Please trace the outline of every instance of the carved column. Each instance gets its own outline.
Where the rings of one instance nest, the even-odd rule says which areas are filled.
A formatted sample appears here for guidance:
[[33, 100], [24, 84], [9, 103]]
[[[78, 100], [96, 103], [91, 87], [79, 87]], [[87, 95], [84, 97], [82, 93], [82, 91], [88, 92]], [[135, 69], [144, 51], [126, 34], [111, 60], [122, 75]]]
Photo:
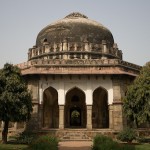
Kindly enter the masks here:
[[87, 129], [92, 129], [92, 105], [87, 105], [87, 126], [86, 124]]
[[64, 129], [64, 105], [59, 105], [59, 129]]

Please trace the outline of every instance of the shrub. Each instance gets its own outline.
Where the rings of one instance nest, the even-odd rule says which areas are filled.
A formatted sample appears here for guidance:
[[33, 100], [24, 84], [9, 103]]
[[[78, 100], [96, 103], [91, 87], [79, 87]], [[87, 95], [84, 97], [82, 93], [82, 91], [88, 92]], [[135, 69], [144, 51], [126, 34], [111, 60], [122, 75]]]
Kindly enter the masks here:
[[94, 138], [92, 150], [133, 150], [135, 149], [134, 146], [126, 145], [119, 144], [111, 139], [112, 138], [108, 137], [102, 135], [98, 135]]
[[132, 140], [136, 139], [136, 135], [137, 136], [135, 131], [134, 130], [130, 128], [127, 128], [123, 130], [117, 135], [117, 139], [123, 142], [129, 142], [127, 143], [134, 141]]
[[92, 144], [97, 145], [99, 145], [104, 143], [105, 141], [105, 143], [108, 142], [112, 142], [112, 139], [109, 137], [102, 135], [98, 135], [94, 137], [94, 143]]
[[17, 143], [24, 144], [31, 144], [31, 143], [36, 136], [36, 134], [31, 132], [23, 132], [16, 138], [17, 142]]
[[150, 137], [138, 137], [137, 140], [139, 143], [150, 143]]
[[114, 150], [118, 150], [117, 147], [118, 149], [118, 144], [115, 142], [109, 137], [101, 135], [96, 135], [98, 136], [94, 137], [93, 147], [92, 150], [110, 150], [108, 149]]
[[39, 138], [33, 141], [29, 147], [31, 150], [58, 150], [58, 141], [55, 137], [47, 136], [49, 135], [45, 135], [40, 137]]
[[135, 146], [133, 145], [121, 145], [119, 149], [120, 150], [135, 150]]

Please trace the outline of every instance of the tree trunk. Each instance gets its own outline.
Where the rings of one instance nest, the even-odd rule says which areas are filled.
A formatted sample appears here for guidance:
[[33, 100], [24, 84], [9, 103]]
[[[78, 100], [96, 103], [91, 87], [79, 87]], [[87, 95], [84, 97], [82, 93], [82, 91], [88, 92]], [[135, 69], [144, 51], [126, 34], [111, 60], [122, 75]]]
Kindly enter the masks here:
[[4, 125], [2, 131], [2, 143], [6, 144], [7, 142], [8, 129], [9, 121], [4, 121]]
[[137, 129], [138, 127], [137, 119], [135, 118], [133, 122], [133, 128]]

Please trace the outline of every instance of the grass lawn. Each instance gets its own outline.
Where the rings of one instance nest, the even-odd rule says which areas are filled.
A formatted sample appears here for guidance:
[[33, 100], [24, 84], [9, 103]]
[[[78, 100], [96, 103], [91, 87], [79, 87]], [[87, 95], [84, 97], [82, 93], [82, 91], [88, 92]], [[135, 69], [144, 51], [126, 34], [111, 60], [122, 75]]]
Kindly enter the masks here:
[[[27, 147], [27, 145], [17, 144], [0, 144], [0, 150], [27, 150], [28, 145]], [[136, 149], [134, 150], [150, 150], [150, 144], [142, 144], [140, 145], [136, 145], [135, 147]]]
[[28, 146], [27, 145], [17, 144], [0, 144], [0, 150], [25, 150]]
[[150, 144], [140, 144], [142, 145], [137, 145], [135, 146], [136, 150], [150, 150]]

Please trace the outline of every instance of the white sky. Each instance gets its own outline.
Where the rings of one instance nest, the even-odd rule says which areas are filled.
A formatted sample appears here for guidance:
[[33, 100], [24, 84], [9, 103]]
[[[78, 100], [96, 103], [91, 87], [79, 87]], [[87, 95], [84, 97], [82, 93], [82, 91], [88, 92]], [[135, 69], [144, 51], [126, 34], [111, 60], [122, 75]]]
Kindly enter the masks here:
[[118, 44], [119, 49], [121, 49], [123, 53], [123, 60], [140, 65], [144, 65], [146, 62], [150, 61], [150, 0], [0, 0], [0, 69], [7, 62], [15, 64], [21, 63], [27, 61], [27, 55], [28, 49], [35, 45], [37, 35], [40, 31], [43, 28], [49, 24], [60, 19], [73, 12], [79, 12], [84, 14], [91, 19], [101, 23], [111, 31], [114, 37], [115, 42]]

